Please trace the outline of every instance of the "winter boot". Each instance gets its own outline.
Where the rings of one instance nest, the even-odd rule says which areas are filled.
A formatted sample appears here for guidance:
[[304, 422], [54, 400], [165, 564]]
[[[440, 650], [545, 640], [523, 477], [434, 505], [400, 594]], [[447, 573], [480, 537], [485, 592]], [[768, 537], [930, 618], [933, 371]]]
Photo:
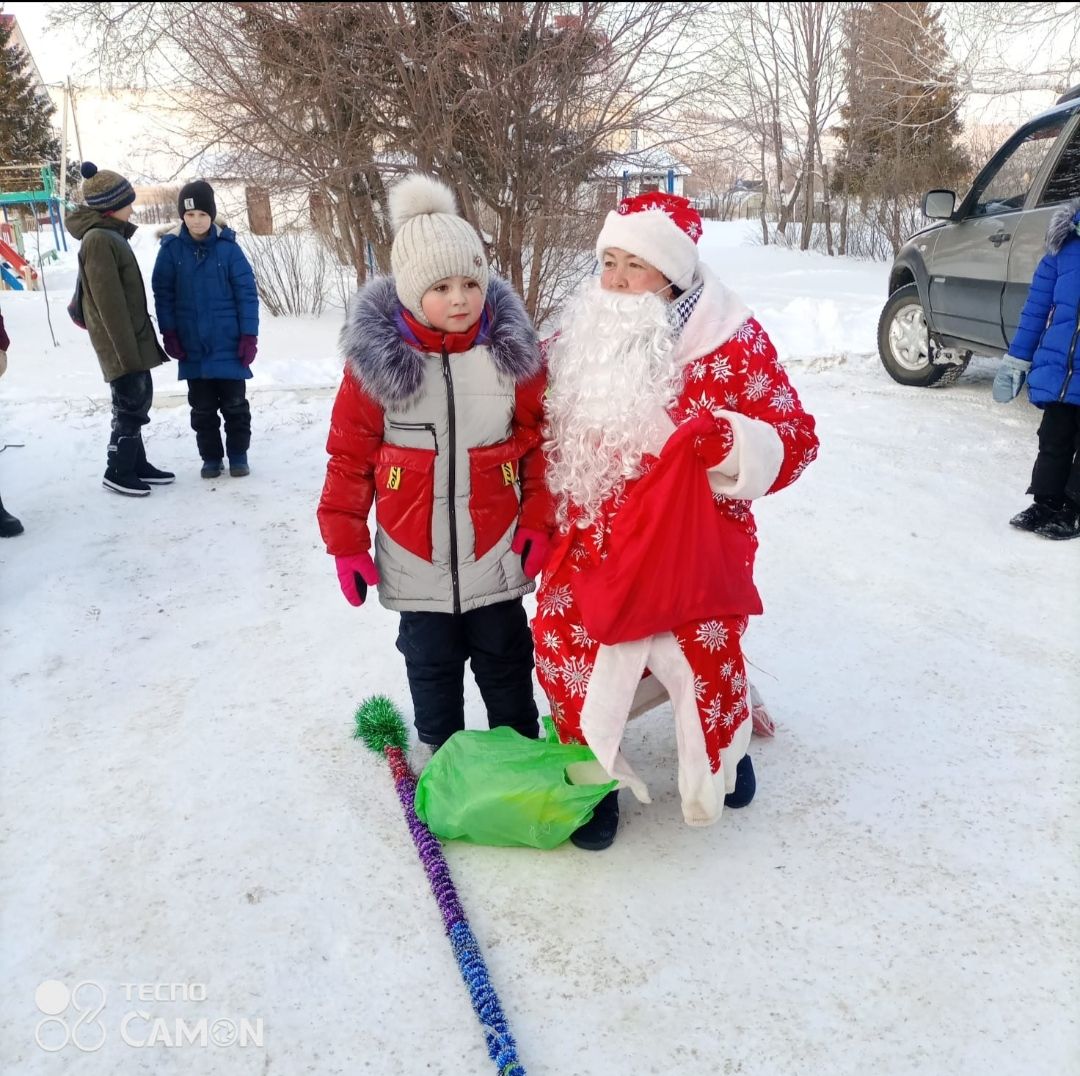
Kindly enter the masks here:
[[223, 461], [219, 459], [204, 459], [200, 474], [203, 479], [215, 479], [221, 476], [223, 469]]
[[597, 804], [592, 818], [571, 834], [570, 841], [580, 849], [594, 851], [603, 850], [613, 845], [619, 822], [618, 790], [609, 793]]
[[439, 746], [419, 741], [411, 746], [408, 755], [409, 764], [415, 773], [420, 773], [432, 759], [434, 754], [439, 750]]
[[133, 436], [119, 437], [117, 444], [108, 446], [108, 465], [103, 480], [103, 486], [120, 494], [140, 497], [149, 495], [151, 488], [136, 475], [136, 468], [140, 439]]
[[1067, 498], [1063, 506], [1054, 513], [1052, 517], [1040, 526], [1034, 532], [1043, 537], [1055, 540], [1065, 540], [1080, 537], [1080, 506]]
[[753, 800], [756, 790], [756, 779], [751, 759], [747, 753], [739, 762], [736, 769], [736, 783], [733, 792], [725, 796], [725, 807], [736, 809], [747, 806]]
[[7, 512], [3, 505], [2, 500], [0, 500], [0, 537], [12, 537], [24, 532], [24, 527], [18, 519]]
[[1009, 520], [1011, 526], [1024, 531], [1033, 532], [1053, 518], [1063, 505], [1061, 499], [1045, 497], [1038, 497], [1032, 505]]
[[243, 477], [250, 474], [250, 469], [247, 460], [247, 455], [245, 453], [229, 458], [229, 472], [231, 477]]
[[174, 473], [157, 469], [148, 462], [144, 445], [140, 436], [138, 440], [138, 448], [136, 462], [136, 476], [144, 482], [153, 485], [171, 484], [175, 479]]

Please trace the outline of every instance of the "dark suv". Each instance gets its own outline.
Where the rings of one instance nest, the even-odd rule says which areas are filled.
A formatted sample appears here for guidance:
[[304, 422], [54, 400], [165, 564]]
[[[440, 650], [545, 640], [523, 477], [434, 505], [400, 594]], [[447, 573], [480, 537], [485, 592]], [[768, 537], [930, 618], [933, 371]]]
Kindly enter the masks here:
[[879, 321], [878, 344], [881, 361], [894, 380], [912, 386], [949, 386], [961, 376], [972, 354], [1003, 355], [1012, 340], [1034, 271], [1044, 252], [1045, 232], [1054, 208], [1080, 195], [1080, 86], [1061, 96], [1056, 106], [1029, 121], [1010, 138], [979, 173], [966, 197], [958, 205], [955, 192], [934, 189], [923, 198], [923, 214], [938, 222], [913, 236], [898, 252], [889, 277], [889, 297]]

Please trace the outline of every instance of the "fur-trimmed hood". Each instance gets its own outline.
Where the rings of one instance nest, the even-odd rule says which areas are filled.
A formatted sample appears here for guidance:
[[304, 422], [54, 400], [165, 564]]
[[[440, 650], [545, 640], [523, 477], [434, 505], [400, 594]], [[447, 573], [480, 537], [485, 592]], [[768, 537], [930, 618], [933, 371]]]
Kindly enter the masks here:
[[[423, 381], [425, 355], [408, 344], [402, 334], [402, 309], [392, 276], [381, 276], [372, 279], [353, 296], [339, 339], [339, 344], [347, 365], [368, 393], [384, 407], [405, 405], [420, 391]], [[489, 283], [485, 304], [486, 324], [477, 338], [475, 346], [487, 346], [496, 369], [516, 383], [527, 381], [540, 372], [541, 360], [537, 335], [521, 300], [505, 281], [493, 276]]]
[[1075, 198], [1054, 213], [1050, 220], [1047, 233], [1047, 252], [1056, 255], [1060, 252], [1067, 239], [1073, 236], [1080, 236], [1080, 198]]

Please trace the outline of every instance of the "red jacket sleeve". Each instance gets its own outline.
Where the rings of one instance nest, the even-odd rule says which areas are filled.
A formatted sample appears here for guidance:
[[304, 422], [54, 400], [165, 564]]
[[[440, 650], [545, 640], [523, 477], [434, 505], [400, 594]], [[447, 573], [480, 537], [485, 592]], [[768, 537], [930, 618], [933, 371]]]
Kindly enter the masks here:
[[333, 407], [327, 450], [330, 455], [326, 477], [317, 513], [320, 530], [328, 552], [336, 557], [368, 552], [372, 545], [367, 520], [374, 498], [374, 475], [375, 459], [383, 441], [384, 420], [382, 407], [364, 391], [350, 371], [346, 371]]
[[513, 420], [514, 434], [529, 446], [521, 458], [519, 467], [522, 493], [522, 502], [518, 525], [550, 534], [555, 528], [553, 500], [546, 486], [545, 459], [542, 446], [543, 438], [543, 401], [547, 386], [546, 369], [542, 369], [535, 377], [517, 386], [515, 411]]
[[813, 417], [806, 412], [779, 359], [775, 347], [765, 331], [754, 318], [746, 321], [734, 335], [712, 354], [691, 364], [684, 393], [692, 413], [716, 407], [737, 412], [770, 425], [775, 430], [783, 445], [783, 459], [778, 475], [767, 492], [776, 492], [791, 484], [816, 457], [819, 444]]

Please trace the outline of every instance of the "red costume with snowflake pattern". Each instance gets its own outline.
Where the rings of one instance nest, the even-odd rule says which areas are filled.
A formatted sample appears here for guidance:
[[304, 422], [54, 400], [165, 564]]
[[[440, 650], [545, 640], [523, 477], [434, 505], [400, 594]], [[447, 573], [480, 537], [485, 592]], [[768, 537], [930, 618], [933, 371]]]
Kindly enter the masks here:
[[[680, 395], [668, 413], [676, 427], [703, 413], [729, 417], [737, 429], [743, 415], [758, 434], [777, 441], [765, 488], [740, 490], [736, 481], [732, 488], [743, 497], [714, 493], [715, 511], [727, 514], [757, 545], [750, 498], [779, 490], [793, 482], [816, 456], [818, 443], [813, 420], [804, 410], [767, 335], [755, 319], [748, 317], [712, 350], [701, 349], [701, 334], [717, 327], [717, 318], [708, 308], [733, 298], [706, 270], [706, 288], [684, 334], [680, 355], [685, 373]], [[563, 541], [561, 555], [550, 564], [538, 594], [538, 612], [533, 625], [538, 678], [549, 700], [557, 730], [564, 743], [582, 740], [581, 716], [597, 656], [598, 644], [588, 636], [572, 594], [571, 575], [604, 551], [612, 520], [640, 477], [607, 500], [600, 518], [587, 529], [572, 528]], [[693, 690], [712, 774], [719, 773], [722, 753], [750, 713], [746, 676], [740, 642], [748, 618], [722, 616], [683, 624], [672, 632], [693, 673]], [[732, 425], [720, 421], [725, 453], [732, 443]], [[657, 457], [646, 457], [645, 472]]]

